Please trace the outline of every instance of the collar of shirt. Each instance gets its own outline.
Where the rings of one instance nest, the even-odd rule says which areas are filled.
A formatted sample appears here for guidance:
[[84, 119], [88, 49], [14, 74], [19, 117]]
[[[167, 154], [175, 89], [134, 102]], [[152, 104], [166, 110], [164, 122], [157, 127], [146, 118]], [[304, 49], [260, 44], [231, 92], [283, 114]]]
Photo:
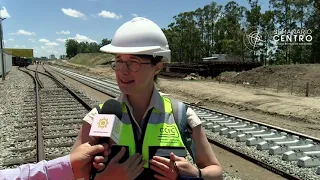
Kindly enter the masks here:
[[164, 109], [163, 102], [161, 96], [159, 92], [155, 86], [154, 84], [153, 89], [152, 95], [149, 106], [148, 107], [143, 116], [143, 119], [141, 120], [141, 124], [138, 124], [138, 123], [133, 115], [133, 111], [132, 107], [129, 102], [127, 98], [127, 95], [123, 94], [122, 93], [118, 99], [119, 102], [121, 103], [125, 102], [128, 107], [130, 111], [131, 116], [138, 127], [138, 136], [139, 140], [142, 132], [141, 127], [143, 125], [145, 116], [146, 116], [148, 112], [152, 107], [163, 113], [165, 111]]
[[[146, 116], [146, 113], [153, 107], [157, 109], [157, 110], [163, 113], [164, 113], [164, 108], [162, 98], [159, 92], [155, 86], [154, 84], [152, 95], [149, 106], [148, 107], [145, 113]], [[118, 97], [118, 101], [122, 103], [122, 102], [126, 103], [126, 104], [129, 108], [131, 112], [133, 111], [131, 106], [127, 98], [127, 95], [121, 94], [119, 98]]]

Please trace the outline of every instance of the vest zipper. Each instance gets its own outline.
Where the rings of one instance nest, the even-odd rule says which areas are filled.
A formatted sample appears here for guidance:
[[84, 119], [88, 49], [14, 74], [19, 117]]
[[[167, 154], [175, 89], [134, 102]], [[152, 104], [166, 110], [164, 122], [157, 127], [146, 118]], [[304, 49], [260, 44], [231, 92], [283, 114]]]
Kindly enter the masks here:
[[129, 118], [131, 122], [132, 127], [133, 125], [132, 131], [133, 129], [134, 138], [135, 142], [136, 150], [137, 153], [142, 154], [142, 149], [145, 133], [150, 117], [153, 110], [153, 106], [148, 112], [148, 113], [144, 119], [144, 121], [143, 125], [141, 129], [141, 135], [139, 140], [138, 137], [136, 130], [135, 129], [135, 128], [139, 128], [133, 119], [133, 116], [132, 118], [131, 113], [127, 105], [126, 104], [127, 113], [128, 111]]

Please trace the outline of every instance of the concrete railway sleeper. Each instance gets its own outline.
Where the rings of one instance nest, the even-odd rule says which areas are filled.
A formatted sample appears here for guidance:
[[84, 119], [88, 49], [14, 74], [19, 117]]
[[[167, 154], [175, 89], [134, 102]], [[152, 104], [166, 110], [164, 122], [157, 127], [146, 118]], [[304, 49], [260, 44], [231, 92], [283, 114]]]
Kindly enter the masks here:
[[[230, 151], [273, 172], [289, 179], [320, 179], [320, 139], [288, 130], [279, 127], [273, 126], [256, 121], [228, 114], [203, 107], [197, 106], [191, 103], [185, 102], [194, 109], [197, 115], [201, 118], [203, 127], [204, 127], [210, 142]], [[49, 66], [53, 71], [64, 75], [99, 91], [114, 97], [118, 96], [120, 92], [115, 86], [116, 83], [82, 75], [60, 68]]]

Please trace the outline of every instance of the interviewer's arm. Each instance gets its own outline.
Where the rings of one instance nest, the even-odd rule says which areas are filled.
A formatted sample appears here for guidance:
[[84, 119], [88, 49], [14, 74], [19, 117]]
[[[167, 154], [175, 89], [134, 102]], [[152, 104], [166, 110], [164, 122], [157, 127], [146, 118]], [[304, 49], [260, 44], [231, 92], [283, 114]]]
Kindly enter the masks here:
[[193, 131], [191, 136], [194, 142], [195, 147], [196, 151], [196, 155], [195, 155], [197, 160], [196, 164], [201, 170], [203, 179], [208, 180], [210, 179], [215, 180], [222, 180], [222, 168], [211, 147], [210, 144], [207, 139], [205, 132], [204, 132], [201, 124], [201, 120], [197, 117], [196, 113], [190, 108], [188, 108], [187, 113], [187, 117], [189, 125], [192, 127], [192, 131]]
[[92, 164], [92, 160], [94, 159], [93, 164], [95, 168], [99, 167], [103, 169], [104, 165], [102, 162], [106, 162], [93, 157], [97, 154], [102, 153], [106, 156], [110, 155], [110, 150], [105, 142], [104, 144], [91, 145], [87, 143], [82, 144], [72, 152], [68, 155], [54, 159], [55, 160], [46, 161], [44, 160], [36, 164], [30, 164], [22, 165], [14, 169], [0, 170], [0, 180], [14, 180], [18, 179], [29, 180], [61, 180], [88, 179], [90, 175], [90, 171]]
[[72, 180], [74, 179], [74, 175], [72, 169], [70, 161], [70, 155], [66, 155], [66, 156], [55, 159], [48, 161], [44, 160], [36, 164], [28, 164], [22, 165], [14, 169], [12, 169], [0, 170], [0, 180], [14, 180], [18, 179], [39, 180], [49, 180], [47, 179], [54, 180]]

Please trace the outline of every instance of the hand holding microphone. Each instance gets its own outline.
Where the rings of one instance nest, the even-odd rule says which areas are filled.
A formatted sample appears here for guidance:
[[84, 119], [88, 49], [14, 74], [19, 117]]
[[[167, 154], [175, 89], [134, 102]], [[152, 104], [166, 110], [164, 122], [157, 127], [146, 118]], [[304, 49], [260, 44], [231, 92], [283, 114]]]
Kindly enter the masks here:
[[[119, 141], [119, 137], [121, 132], [122, 123], [120, 120], [122, 117], [122, 108], [121, 104], [117, 101], [113, 99], [110, 99], [104, 103], [102, 108], [99, 114], [95, 115], [95, 116], [92, 123], [89, 135], [93, 137], [99, 138], [99, 144], [105, 143], [109, 144], [109, 148], [113, 143], [117, 143]], [[97, 170], [101, 171], [105, 169], [106, 165], [101, 163], [105, 163], [105, 158], [104, 154], [99, 153], [94, 159], [93, 166], [91, 170], [91, 174], [90, 179], [92, 180], [96, 177]]]
[[92, 164], [92, 160], [94, 157], [96, 153], [102, 152], [106, 155], [110, 153], [111, 149], [105, 143], [101, 145], [100, 144], [94, 145], [92, 145], [88, 143], [83, 143], [85, 144], [82, 144], [78, 147], [72, 152], [70, 154], [70, 161], [75, 179], [80, 179], [82, 178], [87, 179], [90, 175], [90, 168]]

